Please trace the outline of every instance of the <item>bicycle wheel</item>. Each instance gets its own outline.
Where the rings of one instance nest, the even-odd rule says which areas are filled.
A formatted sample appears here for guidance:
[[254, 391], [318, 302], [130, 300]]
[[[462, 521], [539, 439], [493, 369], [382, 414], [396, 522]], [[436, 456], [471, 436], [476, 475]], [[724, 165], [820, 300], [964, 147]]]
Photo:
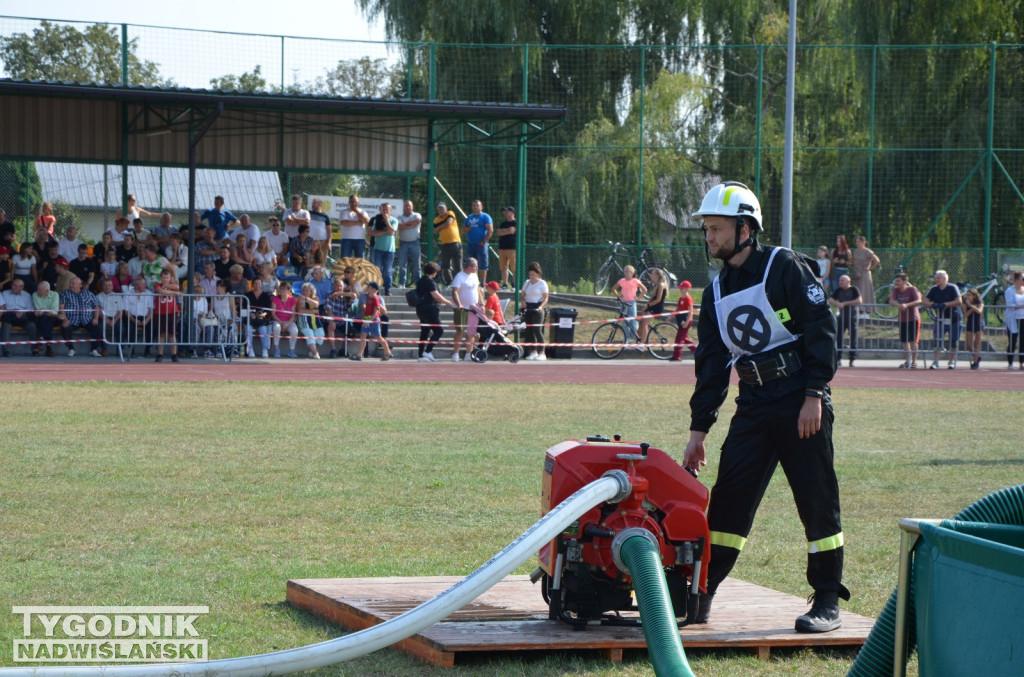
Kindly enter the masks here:
[[609, 287], [612, 283], [611, 280], [613, 272], [613, 266], [610, 261], [606, 261], [599, 269], [596, 274], [594, 280], [594, 295], [602, 295]]
[[674, 350], [674, 340], [676, 332], [676, 326], [667, 322], [658, 322], [650, 327], [647, 337], [647, 347], [653, 357], [660, 360], [667, 360], [671, 357]]
[[888, 304], [890, 299], [893, 288], [893, 284], [888, 284], [881, 287], [876, 290], [874, 302], [876, 305], [873, 312], [877, 317], [884, 319], [896, 319], [899, 313], [899, 309]]
[[594, 332], [592, 337], [593, 351], [598, 358], [605, 359], [613, 359], [623, 352], [626, 341], [625, 332], [618, 322], [608, 322], [599, 326]]

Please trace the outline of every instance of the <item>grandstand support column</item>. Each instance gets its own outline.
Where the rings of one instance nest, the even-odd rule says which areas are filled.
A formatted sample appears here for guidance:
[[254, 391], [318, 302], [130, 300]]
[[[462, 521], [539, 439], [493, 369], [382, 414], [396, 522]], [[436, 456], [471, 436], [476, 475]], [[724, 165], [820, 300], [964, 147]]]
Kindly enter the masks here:
[[[219, 100], [215, 108], [202, 123], [198, 129], [190, 131], [189, 154], [189, 189], [188, 201], [189, 207], [187, 215], [188, 231], [188, 245], [190, 254], [188, 259], [188, 279], [190, 289], [195, 273], [195, 256], [191, 254], [195, 249], [195, 220], [194, 216], [196, 212], [196, 177], [198, 150], [198, 144], [223, 112], [223, 102]], [[186, 326], [191, 326], [192, 304], [186, 304], [185, 317]]]
[[[121, 179], [121, 214], [127, 215], [128, 175], [129, 143], [128, 103], [123, 103], [121, 107], [122, 146]], [[128, 24], [121, 24], [121, 63], [122, 85], [126, 87], [129, 83], [128, 70]]]

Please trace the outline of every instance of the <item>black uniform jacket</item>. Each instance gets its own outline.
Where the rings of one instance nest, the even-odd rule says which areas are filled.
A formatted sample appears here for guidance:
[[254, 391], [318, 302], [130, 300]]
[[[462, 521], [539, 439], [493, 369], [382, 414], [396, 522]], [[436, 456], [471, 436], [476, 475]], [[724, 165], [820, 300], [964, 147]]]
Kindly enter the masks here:
[[[761, 385], [740, 384], [738, 405], [770, 402], [807, 388], [823, 390], [834, 375], [837, 367], [836, 322], [808, 257], [789, 250], [779, 250], [766, 283], [766, 291], [770, 304], [789, 332], [800, 336], [797, 340], [756, 356], [758, 361], [792, 350], [798, 353], [802, 366], [796, 373]], [[731, 354], [720, 336], [713, 285], [704, 290], [698, 324], [698, 348], [695, 355], [696, 386], [691, 399], [691, 430], [707, 432], [717, 419], [718, 411], [728, 394]], [[740, 268], [725, 265], [718, 277], [722, 297], [759, 284], [763, 277], [773, 247], [757, 244]]]

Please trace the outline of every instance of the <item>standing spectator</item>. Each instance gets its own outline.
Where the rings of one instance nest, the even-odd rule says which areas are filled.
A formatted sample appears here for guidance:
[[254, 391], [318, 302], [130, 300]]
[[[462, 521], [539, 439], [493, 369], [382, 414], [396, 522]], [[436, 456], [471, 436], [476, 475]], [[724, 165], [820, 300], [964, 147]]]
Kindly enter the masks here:
[[78, 250], [75, 257], [69, 259], [69, 271], [82, 279], [84, 288], [91, 290], [98, 287], [99, 275], [99, 266], [96, 260], [88, 256], [88, 245], [83, 243], [78, 246]]
[[889, 305], [899, 308], [899, 338], [905, 357], [905, 362], [901, 364], [900, 368], [917, 369], [918, 347], [920, 331], [920, 314], [921, 296], [919, 291], [910, 283], [907, 274], [901, 272], [896, 275], [893, 284], [893, 290], [890, 296]]
[[612, 293], [619, 299], [619, 308], [621, 317], [630, 318], [623, 321], [623, 326], [627, 342], [636, 341], [639, 324], [636, 318], [637, 314], [637, 301], [639, 297], [646, 295], [648, 290], [636, 276], [634, 266], [627, 264], [623, 270], [623, 277], [618, 280], [612, 288]]
[[[99, 304], [103, 326], [103, 337], [106, 342], [121, 343], [123, 334], [123, 325], [125, 321], [124, 295], [113, 292], [113, 280], [108, 278], [103, 280], [100, 284], [100, 293], [96, 295]], [[101, 353], [106, 357], [106, 348], [102, 348]]]
[[380, 207], [380, 213], [373, 218], [370, 223], [370, 234], [373, 238], [372, 261], [381, 271], [384, 285], [384, 296], [389, 296], [393, 281], [393, 267], [395, 256], [395, 236], [400, 222], [392, 214], [392, 209], [390, 203], [383, 203]]
[[168, 262], [176, 268], [178, 281], [183, 280], [188, 276], [188, 247], [182, 241], [181, 234], [176, 231], [171, 233], [163, 249], [163, 253]]
[[681, 361], [684, 345], [692, 353], [696, 353], [696, 345], [688, 336], [688, 332], [692, 325], [694, 301], [689, 292], [693, 284], [684, 279], [679, 285], [680, 295], [677, 305], [675, 318], [677, 325], [677, 332], [674, 340], [675, 344], [671, 361]]
[[295, 309], [299, 332], [306, 338], [308, 356], [313, 359], [321, 359], [317, 347], [324, 343], [325, 330], [318, 318], [320, 311], [320, 301], [317, 295], [316, 287], [311, 282], [305, 282], [302, 286], [302, 294], [298, 297]]
[[228, 239], [228, 228], [240, 222], [236, 216], [230, 211], [224, 208], [225, 202], [223, 196], [215, 196], [214, 201], [214, 207], [205, 210], [200, 217], [200, 221], [207, 221], [207, 228], [212, 228], [214, 232], [214, 240], [221, 241]]
[[487, 317], [499, 325], [505, 325], [505, 320], [502, 308], [501, 300], [498, 294], [500, 287], [499, 283], [495, 281], [489, 281], [484, 287], [484, 295], [485, 297], [484, 310]]
[[381, 335], [381, 319], [386, 310], [384, 303], [378, 295], [379, 287], [378, 283], [371, 281], [366, 285], [366, 300], [362, 309], [362, 323], [360, 331], [360, 339], [356, 351], [349, 355], [349, 359], [359, 361], [369, 339], [375, 338], [385, 353], [380, 361], [389, 361], [392, 357], [392, 352], [386, 338]]
[[105, 231], [105, 233], [110, 233], [112, 244], [117, 245], [121, 244], [124, 240], [125, 235], [130, 231], [131, 222], [128, 218], [122, 217], [118, 217], [115, 221], [115, 225]]
[[33, 254], [33, 247], [31, 243], [23, 243], [20, 248], [20, 252], [12, 257], [12, 262], [14, 273], [14, 279], [23, 281], [22, 288], [30, 294], [36, 290], [38, 279], [37, 259]]
[[11, 251], [7, 246], [0, 245], [0, 291], [5, 291], [10, 288], [11, 283], [14, 278], [14, 269], [10, 257]]
[[856, 352], [858, 321], [857, 307], [862, 303], [862, 297], [858, 289], [851, 284], [850, 275], [840, 275], [838, 282], [838, 287], [832, 293], [829, 303], [839, 311], [838, 321], [837, 342], [838, 359], [841, 363], [844, 334], [849, 331], [849, 366], [853, 368], [856, 357]]
[[486, 281], [489, 262], [489, 243], [494, 231], [493, 219], [483, 209], [482, 202], [478, 199], [472, 201], [471, 214], [466, 217], [462, 230], [467, 239], [467, 256], [478, 260], [478, 274], [481, 285]]
[[309, 235], [309, 225], [302, 225], [298, 227], [298, 236], [289, 240], [290, 262], [298, 271], [301, 276], [305, 276], [307, 270], [313, 263], [312, 248], [313, 250], [313, 242]]
[[277, 257], [277, 265], [285, 265], [288, 260], [289, 246], [289, 236], [282, 229], [282, 225], [279, 219], [272, 217], [268, 221], [269, 231], [265, 236], [269, 244], [271, 249]]
[[65, 236], [58, 241], [58, 254], [69, 261], [71, 261], [77, 258], [80, 245], [84, 244], [81, 240], [77, 238], [77, 227], [74, 225], [69, 225], [66, 230]]
[[249, 322], [246, 326], [246, 332], [247, 356], [253, 359], [256, 355], [253, 340], [254, 333], [259, 335], [262, 349], [261, 358], [269, 358], [270, 334], [272, 319], [273, 301], [271, 296], [265, 291], [261, 280], [257, 277], [252, 283], [252, 290], [246, 293], [249, 305]]
[[839, 235], [837, 238], [836, 247], [832, 252], [831, 258], [830, 281], [830, 287], [833, 291], [838, 288], [838, 280], [840, 276], [849, 273], [849, 268], [853, 259], [853, 255], [848, 245], [845, 235]]
[[359, 207], [359, 198], [355, 195], [350, 195], [348, 201], [349, 207], [348, 211], [344, 212], [340, 221], [341, 229], [341, 258], [355, 257], [364, 258], [366, 248], [366, 226], [369, 222], [369, 217], [364, 210]]
[[421, 324], [418, 348], [418, 362], [434, 362], [433, 349], [443, 334], [443, 327], [441, 323], [439, 304], [452, 306], [452, 302], [439, 293], [435, 280], [441, 269], [437, 263], [431, 261], [424, 264], [422, 277], [416, 282], [416, 292], [419, 302], [416, 308], [417, 316]]
[[523, 319], [527, 326], [525, 333], [525, 342], [531, 345], [526, 346], [530, 352], [525, 359], [532, 360], [546, 360], [543, 344], [543, 329], [544, 311], [549, 299], [549, 292], [547, 284], [542, 278], [542, 270], [539, 262], [531, 262], [527, 268], [527, 282], [521, 286], [521, 302], [524, 309]]
[[[145, 277], [139, 274], [132, 281], [130, 286], [126, 286], [123, 295], [124, 322], [122, 339], [132, 345], [148, 344], [151, 340], [152, 334], [152, 322], [154, 307], [154, 294], [147, 286]], [[148, 356], [148, 346], [146, 350]]]
[[824, 289], [828, 292], [831, 288], [830, 281], [831, 261], [827, 247], [823, 245], [818, 248], [816, 261], [818, 268], [818, 278]]
[[668, 286], [661, 268], [654, 268], [651, 272], [651, 286], [646, 306], [642, 312], [644, 316], [640, 321], [638, 332], [637, 345], [638, 350], [644, 350], [648, 335], [650, 326], [656, 317], [661, 315], [665, 312], [664, 305], [668, 290]]
[[131, 222], [142, 217], [155, 218], [160, 215], [146, 210], [138, 206], [135, 194], [128, 194], [126, 197], [127, 213], [122, 213], [119, 209], [117, 217], [122, 217], [127, 219]]
[[436, 209], [437, 214], [433, 221], [434, 232], [438, 235], [440, 245], [439, 262], [441, 269], [439, 276], [442, 283], [446, 285], [450, 285], [462, 260], [462, 251], [461, 242], [456, 215], [448, 209], [446, 203], [438, 202]]
[[154, 228], [150, 234], [151, 244], [155, 244], [161, 250], [165, 248], [169, 245], [172, 234], [178, 233], [180, 237], [180, 232], [172, 229], [171, 223], [172, 219], [172, 214], [165, 212], [160, 215], [158, 225]]
[[[868, 248], [866, 236], [860, 235], [855, 238], [856, 247], [853, 252], [850, 270], [851, 281], [858, 290], [864, 303], [875, 304], [875, 296], [872, 272], [880, 264], [880, 260], [874, 252]], [[868, 314], [861, 309], [860, 319], [868, 319]]]
[[221, 248], [215, 239], [215, 230], [212, 228], [203, 228], [201, 239], [195, 243], [195, 265], [197, 270], [205, 270], [205, 263], [215, 263], [221, 256]]
[[505, 206], [504, 211], [504, 220], [497, 229], [498, 243], [499, 265], [502, 278], [501, 289], [509, 289], [508, 281], [510, 269], [515, 275], [516, 263], [516, 240], [517, 224], [514, 206]]
[[1009, 286], [1004, 293], [1005, 309], [1005, 324], [1008, 338], [1007, 355], [1008, 369], [1013, 370], [1013, 358], [1016, 344], [1018, 353], [1018, 365], [1020, 370], [1024, 370], [1024, 271], [1015, 271], [1013, 278], [1013, 285]]
[[178, 363], [176, 329], [178, 322], [178, 302], [181, 296], [180, 288], [177, 283], [176, 276], [172, 270], [163, 269], [160, 274], [160, 280], [154, 287], [154, 321], [158, 338], [155, 362], [162, 362], [164, 343], [169, 344], [171, 361]]
[[272, 337], [275, 358], [280, 358], [280, 340], [283, 331], [287, 331], [289, 336], [289, 348], [288, 357], [293, 358], [297, 357], [295, 350], [298, 333], [298, 328], [295, 318], [294, 310], [298, 301], [292, 294], [290, 285], [286, 283], [281, 283], [278, 288], [276, 296], [272, 299], [274, 308], [273, 314]]
[[420, 244], [422, 216], [413, 210], [413, 201], [406, 199], [403, 203], [403, 213], [397, 217], [398, 225], [398, 237], [399, 241], [397, 257], [398, 283], [400, 287], [405, 287], [408, 279], [409, 286], [413, 286], [413, 278], [420, 265], [421, 248]]
[[310, 235], [314, 242], [314, 246], [322, 253], [325, 259], [330, 256], [332, 235], [331, 224], [329, 216], [321, 211], [322, 205], [322, 200], [314, 198], [311, 203], [311, 208], [309, 212], [310, 224]]
[[92, 292], [83, 289], [81, 279], [72, 276], [70, 287], [60, 295], [60, 313], [62, 338], [68, 342], [68, 357], [72, 357], [76, 354], [71, 340], [75, 329], [82, 328], [86, 329], [92, 340], [90, 344], [90, 354], [94, 357], [101, 357], [100, 349], [102, 345], [102, 328], [100, 324], [100, 317], [99, 304]]
[[7, 219], [5, 210], [0, 209], [0, 244], [10, 247], [6, 244], [9, 242], [13, 242], [14, 237], [16, 234], [15, 224]]
[[970, 288], [965, 291], [962, 298], [962, 307], [965, 321], [966, 341], [966, 350], [973, 355], [970, 370], [978, 370], [980, 366], [981, 356], [980, 352], [985, 330], [984, 315], [984, 309], [985, 305], [976, 289]]
[[474, 334], [478, 323], [478, 315], [470, 310], [475, 306], [482, 312], [482, 295], [480, 291], [480, 281], [477, 272], [478, 263], [475, 258], [468, 257], [462, 271], [456, 275], [451, 284], [451, 289], [455, 332], [453, 352], [451, 360], [456, 363], [460, 361], [460, 347], [464, 340], [468, 347], [466, 358], [471, 354]]
[[15, 278], [10, 289], [0, 293], [0, 333], [0, 342], [2, 342], [2, 357], [10, 357], [9, 347], [11, 330], [12, 326], [20, 326], [26, 331], [29, 341], [35, 341], [37, 337], [37, 328], [32, 295], [26, 291], [26, 286], [22, 278]]
[[43, 202], [41, 206], [40, 211], [35, 221], [34, 226], [36, 230], [42, 229], [45, 231], [47, 239], [53, 239], [54, 232], [56, 224], [56, 219], [53, 213], [53, 205], [49, 202]]
[[253, 222], [248, 214], [243, 214], [240, 219], [239, 225], [231, 232], [230, 237], [233, 242], [238, 243], [238, 239], [239, 235], [244, 234], [246, 238], [244, 242], [244, 247], [250, 254], [255, 252], [260, 236], [260, 231], [257, 225]]
[[949, 369], [955, 369], [960, 331], [960, 319], [961, 297], [960, 292], [957, 286], [949, 283], [947, 271], [937, 270], [934, 279], [935, 284], [926, 294], [923, 303], [926, 307], [932, 308], [935, 314], [934, 336], [935, 346], [932, 363], [929, 369], [939, 369], [939, 358], [944, 346], [944, 341], [948, 340], [949, 361], [947, 365]]
[[[49, 284], [43, 280], [32, 297], [36, 326], [39, 339], [46, 342], [45, 350], [47, 357], [52, 357], [54, 353], [50, 343], [53, 339], [53, 326], [59, 320], [60, 306], [60, 301], [58, 293], [51, 293]], [[32, 356], [38, 356], [43, 349], [41, 345], [32, 345]]]
[[282, 219], [284, 224], [284, 229], [289, 238], [293, 239], [298, 236], [299, 228], [304, 225], [308, 227], [311, 221], [310, 213], [302, 207], [302, 203], [301, 196], [294, 194], [291, 198], [291, 207], [283, 211]]

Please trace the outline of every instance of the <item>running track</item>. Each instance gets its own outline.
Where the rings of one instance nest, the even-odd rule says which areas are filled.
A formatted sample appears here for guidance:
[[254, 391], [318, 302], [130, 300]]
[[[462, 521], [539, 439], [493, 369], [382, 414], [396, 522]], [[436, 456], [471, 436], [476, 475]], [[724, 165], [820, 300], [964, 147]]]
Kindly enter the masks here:
[[[346, 360], [285, 359], [281, 360], [245, 359], [227, 363], [213, 359], [185, 359], [178, 363], [154, 363], [148, 360], [123, 364], [109, 358], [98, 359], [85, 356], [73, 358], [9, 358], [0, 360], [0, 382], [13, 383], [36, 382], [202, 382], [211, 381], [274, 382], [297, 381], [326, 382], [330, 381], [371, 382], [619, 384], [693, 385], [694, 378], [693, 362], [672, 363], [649, 360], [616, 360], [604, 362], [592, 359], [556, 360], [511, 364], [497, 360], [483, 364], [440, 362], [430, 364], [398, 359], [385, 363], [371, 359], [356, 363]], [[833, 388], [853, 388], [956, 389], [1002, 391], [1024, 389], [1024, 371], [1007, 371], [1003, 362], [983, 363], [982, 370], [971, 372], [964, 365], [953, 371], [947, 369], [910, 371], [898, 369], [896, 360], [864, 360], [855, 368], [841, 367], [832, 383]]]

